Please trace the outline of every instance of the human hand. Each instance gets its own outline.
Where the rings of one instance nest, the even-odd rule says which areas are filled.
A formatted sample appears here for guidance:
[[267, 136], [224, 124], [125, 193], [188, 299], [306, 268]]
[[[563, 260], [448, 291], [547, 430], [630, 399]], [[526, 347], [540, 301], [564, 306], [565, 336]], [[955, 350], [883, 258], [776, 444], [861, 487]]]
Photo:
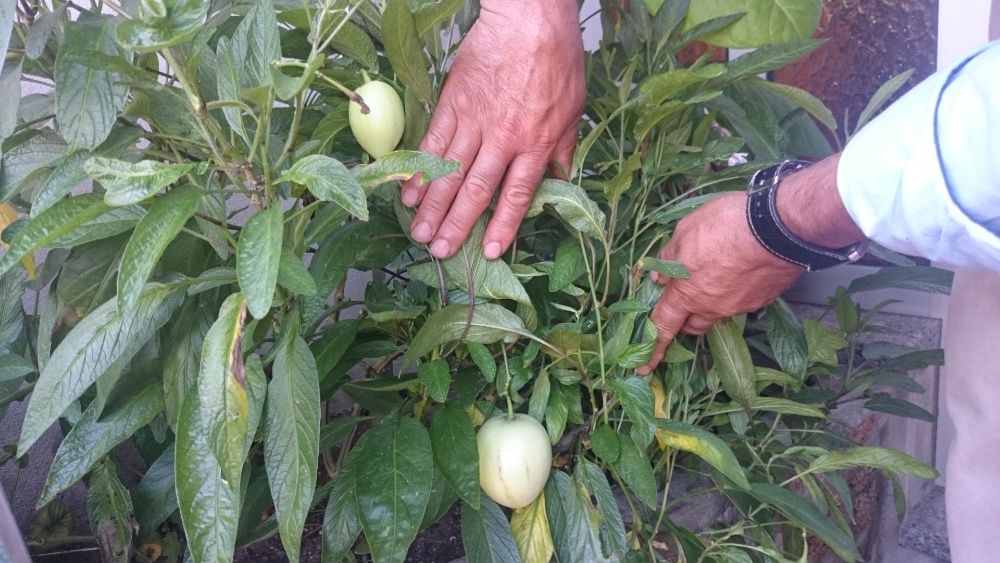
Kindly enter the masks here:
[[666, 286], [650, 317], [658, 332], [655, 348], [648, 362], [636, 371], [641, 375], [649, 374], [662, 359], [669, 344], [678, 333], [705, 334], [716, 320], [762, 308], [779, 296], [803, 273], [804, 269], [774, 256], [757, 242], [750, 231], [746, 218], [746, 194], [734, 192], [720, 195], [679, 222], [670, 241], [660, 252], [661, 259], [678, 261], [684, 264], [690, 273], [690, 278], [685, 280], [653, 275], [653, 280]]
[[511, 245], [550, 161], [569, 171], [577, 135], [577, 125], [585, 100], [583, 48], [575, 0], [483, 0], [480, 15], [459, 49], [420, 150], [462, 163], [461, 169], [422, 188], [417, 177], [404, 184], [401, 201], [409, 207], [419, 206], [411, 228], [413, 240], [429, 244], [432, 256], [445, 259], [456, 253], [488, 206], [502, 181], [500, 196], [482, 244], [486, 259], [496, 259]]

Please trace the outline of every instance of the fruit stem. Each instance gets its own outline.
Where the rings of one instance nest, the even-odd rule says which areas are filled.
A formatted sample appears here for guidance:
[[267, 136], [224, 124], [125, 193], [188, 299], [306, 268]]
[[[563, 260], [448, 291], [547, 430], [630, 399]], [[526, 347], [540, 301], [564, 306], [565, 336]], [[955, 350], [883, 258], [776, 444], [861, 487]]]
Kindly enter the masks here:
[[504, 394], [507, 404], [507, 419], [512, 421], [514, 418], [514, 411], [512, 402], [510, 396], [510, 386], [511, 378], [507, 358], [506, 347], [501, 344], [501, 350], [504, 363], [505, 385]]
[[369, 114], [371, 110], [366, 104], [362, 97], [339, 82], [317, 70], [316, 75], [327, 82], [347, 96], [352, 102], [357, 103], [360, 107], [362, 114]]

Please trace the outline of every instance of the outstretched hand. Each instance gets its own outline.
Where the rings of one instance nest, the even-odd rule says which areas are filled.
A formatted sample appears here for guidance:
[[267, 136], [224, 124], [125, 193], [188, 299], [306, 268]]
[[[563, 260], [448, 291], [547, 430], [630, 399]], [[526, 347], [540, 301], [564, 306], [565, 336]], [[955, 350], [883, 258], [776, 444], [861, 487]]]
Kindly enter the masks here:
[[684, 264], [690, 273], [690, 279], [677, 279], [654, 275], [654, 281], [664, 285], [664, 290], [650, 317], [658, 332], [655, 348], [648, 362], [636, 371], [641, 375], [649, 374], [661, 361], [668, 346], [678, 333], [705, 334], [716, 320], [762, 308], [781, 294], [803, 273], [804, 269], [774, 256], [758, 243], [751, 233], [745, 217], [746, 193], [727, 193], [717, 197], [679, 222], [671, 240], [660, 252], [661, 259], [678, 261]]
[[404, 205], [419, 207], [411, 227], [412, 239], [428, 244], [432, 255], [443, 259], [455, 254], [492, 201], [498, 186], [501, 192], [483, 240], [483, 253], [488, 260], [498, 258], [512, 243], [549, 163], [569, 171], [585, 94], [583, 49], [575, 0], [483, 1], [480, 16], [459, 48], [420, 150], [461, 163], [459, 171], [422, 187], [416, 178], [406, 183], [401, 194]]

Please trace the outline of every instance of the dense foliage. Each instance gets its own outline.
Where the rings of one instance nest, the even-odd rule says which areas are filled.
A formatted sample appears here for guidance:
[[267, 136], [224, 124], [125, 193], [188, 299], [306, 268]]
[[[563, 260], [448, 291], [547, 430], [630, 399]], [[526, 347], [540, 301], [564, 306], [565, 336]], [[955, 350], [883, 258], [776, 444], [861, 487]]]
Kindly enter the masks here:
[[[904, 372], [940, 361], [940, 353], [861, 344], [882, 330], [851, 301], [856, 292], [893, 285], [943, 290], [938, 271], [894, 267], [837, 293], [825, 321], [800, 320], [780, 301], [759, 318], [721, 321], [703, 338], [683, 337], [671, 345], [666, 362], [648, 379], [633, 374], [650, 354], [648, 313], [658, 294], [647, 273], [687, 277], [684, 265], [653, 258], [680, 218], [724, 189], [741, 189], [753, 168], [789, 155], [821, 156], [831, 150], [816, 124], [837, 128], [828, 110], [808, 93], [758, 77], [813, 50], [819, 1], [689, 3], [679, 0], [603, 4], [604, 42], [588, 59], [589, 100], [569, 181], [543, 181], [513, 251], [492, 263], [481, 258], [482, 221], [457, 257], [439, 262], [407, 237], [412, 212], [399, 203], [397, 182], [419, 172], [425, 181], [450, 173], [458, 165], [416, 152], [449, 61], [477, 10], [462, 0], [312, 1], [165, 0], [23, 3], [0, 0], [0, 51], [6, 53], [0, 84], [0, 195], [5, 252], [0, 257], [0, 382], [4, 404], [29, 400], [16, 456], [24, 456], [54, 422], [65, 432], [38, 505], [51, 518], [63, 490], [85, 479], [91, 527], [107, 560], [179, 559], [182, 544], [193, 561], [226, 561], [241, 546], [278, 533], [290, 560], [298, 560], [305, 522], [321, 510], [324, 560], [337, 561], [367, 552], [377, 561], [402, 561], [415, 535], [461, 502], [462, 539], [470, 561], [576, 561], [680, 559], [691, 561], [790, 561], [805, 558], [805, 534], [815, 535], [848, 562], [860, 559], [851, 532], [850, 492], [837, 471], [861, 465], [928, 478], [934, 470], [899, 452], [850, 444], [826, 420], [845, 401], [864, 400], [870, 409], [926, 418], [927, 413], [889, 393], [917, 385]], [[553, 471], [540, 497], [509, 515], [481, 493], [475, 431], [487, 418], [511, 410], [543, 421], [554, 450]], [[348, 130], [349, 99], [368, 75], [395, 87], [405, 103], [403, 148], [371, 161]], [[721, 491], [737, 516], [703, 530], [686, 530], [670, 519], [676, 495], [665, 494], [684, 475], [684, 502]], [[129, 441], [145, 462], [138, 486], [125, 488], [113, 448]], [[758, 49], [729, 62], [678, 54], [697, 41]], [[362, 299], [344, 297], [347, 280], [372, 273]], [[336, 398], [349, 398], [348, 412], [336, 411]], [[749, 153], [753, 164], [739, 165], [735, 153]], [[22, 84], [35, 84], [37, 92], [21, 97]]]

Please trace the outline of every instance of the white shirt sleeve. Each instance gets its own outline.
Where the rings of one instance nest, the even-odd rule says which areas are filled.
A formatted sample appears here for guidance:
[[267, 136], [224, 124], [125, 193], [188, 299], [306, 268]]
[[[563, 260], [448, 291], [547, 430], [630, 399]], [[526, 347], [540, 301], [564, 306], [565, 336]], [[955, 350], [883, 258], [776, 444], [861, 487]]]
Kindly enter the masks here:
[[985, 46], [919, 84], [859, 132], [843, 151], [838, 171], [838, 187], [846, 209], [864, 233], [873, 240], [894, 250], [951, 265], [1000, 271], [1000, 42]]

